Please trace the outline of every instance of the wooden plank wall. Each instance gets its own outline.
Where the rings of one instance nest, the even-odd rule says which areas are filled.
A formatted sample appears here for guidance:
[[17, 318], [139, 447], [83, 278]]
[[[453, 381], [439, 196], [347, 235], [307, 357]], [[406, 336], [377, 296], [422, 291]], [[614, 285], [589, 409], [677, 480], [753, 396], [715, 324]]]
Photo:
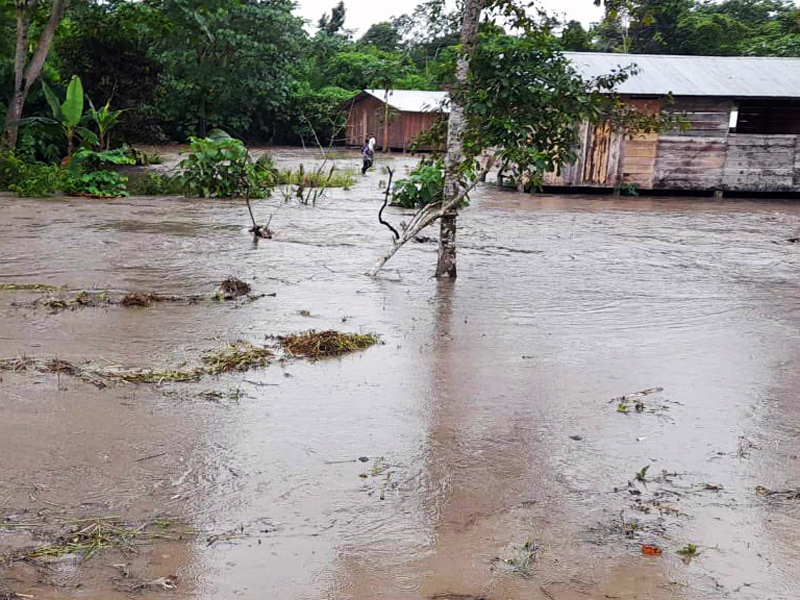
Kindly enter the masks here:
[[[368, 97], [355, 102], [349, 114], [346, 127], [346, 135], [347, 145], [361, 147], [366, 136], [370, 134], [374, 135], [379, 149], [383, 148], [384, 130], [383, 126], [384, 110], [384, 103], [376, 98]], [[400, 113], [390, 109], [389, 138], [390, 149], [407, 151], [421, 133], [428, 130], [436, 120], [438, 115], [434, 113]], [[421, 150], [429, 150], [432, 148], [424, 147]]]
[[796, 135], [775, 135], [731, 134], [727, 141], [727, 152], [720, 189], [727, 190], [771, 191], [791, 191], [796, 188], [797, 166], [797, 148], [800, 138]]
[[635, 134], [626, 138], [623, 144], [623, 154], [620, 167], [619, 182], [625, 184], [634, 184], [643, 189], [652, 189], [657, 148], [658, 134], [654, 133]]
[[355, 103], [350, 111], [347, 122], [346, 131], [348, 145], [361, 147], [367, 134], [372, 133], [378, 138], [378, 134], [382, 135], [382, 131], [377, 131], [378, 127], [376, 120], [376, 114], [383, 111], [383, 103], [377, 99], [370, 97], [362, 99]]
[[656, 155], [653, 174], [653, 189], [699, 190], [713, 190], [721, 188], [726, 157], [726, 142], [728, 134], [730, 113], [732, 106], [731, 101], [705, 98], [687, 98], [676, 101], [669, 111], [682, 116], [688, 126], [682, 130], [677, 128], [670, 132], [658, 136]]

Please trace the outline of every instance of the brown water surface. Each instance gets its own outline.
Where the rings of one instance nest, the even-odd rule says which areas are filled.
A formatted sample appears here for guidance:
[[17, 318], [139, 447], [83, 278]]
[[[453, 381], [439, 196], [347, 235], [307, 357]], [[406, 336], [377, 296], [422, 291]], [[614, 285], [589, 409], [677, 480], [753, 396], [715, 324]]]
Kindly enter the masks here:
[[[117, 514], [133, 522], [164, 514], [187, 520], [200, 534], [179, 546], [155, 546], [135, 565], [143, 578], [179, 574], [178, 598], [373, 599], [459, 598], [568, 600], [582, 598], [787, 599], [800, 597], [800, 501], [789, 494], [758, 495], [756, 486], [784, 492], [800, 489], [800, 379], [800, 246], [786, 242], [800, 232], [800, 206], [793, 203], [521, 195], [488, 187], [478, 190], [460, 218], [458, 281], [432, 280], [436, 243], [410, 243], [376, 281], [363, 275], [391, 239], [377, 221], [383, 174], [375, 170], [349, 190], [331, 190], [314, 208], [276, 197], [254, 204], [259, 223], [273, 215], [274, 239], [253, 244], [241, 202], [136, 197], [113, 201], [0, 198], [0, 283], [38, 282], [84, 289], [211, 295], [228, 274], [247, 280], [258, 293], [277, 293], [250, 303], [160, 304], [147, 309], [92, 308], [54, 313], [12, 304], [30, 300], [32, 293], [0, 292], [0, 358], [28, 355], [159, 368], [197, 362], [202, 353], [236, 338], [263, 344], [266, 336], [315, 328], [380, 333], [385, 344], [341, 359], [288, 363], [189, 384], [111, 386], [101, 390], [70, 377], [1, 373], [0, 396], [0, 521], [40, 516]], [[6, 569], [5, 586], [41, 598], [114, 598], [106, 557], [85, 565], [82, 583], [39, 582], [20, 565]], [[617, 397], [655, 386], [664, 390], [641, 397], [642, 411], [619, 412]], [[21, 547], [33, 541], [0, 525], [0, 551]], [[312, 154], [284, 149], [274, 153], [280, 165], [312, 164]], [[209, 402], [199, 393], [238, 390], [232, 400]], [[663, 547], [660, 557], [642, 556], [642, 543]], [[676, 552], [690, 543], [698, 554], [686, 562]], [[336, 162], [357, 168], [357, 157], [345, 155]], [[415, 160], [395, 157], [400, 174]], [[394, 223], [409, 217], [389, 208]]]

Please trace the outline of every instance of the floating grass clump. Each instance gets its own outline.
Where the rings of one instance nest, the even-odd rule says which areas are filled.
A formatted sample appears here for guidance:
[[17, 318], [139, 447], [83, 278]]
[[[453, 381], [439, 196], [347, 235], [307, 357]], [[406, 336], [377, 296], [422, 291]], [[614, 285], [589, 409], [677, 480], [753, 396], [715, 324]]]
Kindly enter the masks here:
[[108, 382], [139, 384], [143, 383], [186, 382], [199, 380], [204, 373], [202, 369], [178, 370], [136, 369], [130, 369], [119, 367], [99, 367], [88, 364], [79, 365], [60, 359], [51, 359], [47, 360], [24, 357], [8, 359], [0, 359], [0, 370], [18, 372], [31, 370], [49, 374], [63, 374], [75, 377], [100, 388], [105, 388]]
[[196, 381], [200, 379], [203, 373], [201, 369], [181, 370], [132, 369], [128, 370], [114, 370], [98, 371], [97, 374], [101, 377], [108, 380], [129, 383], [152, 383], [159, 384], [165, 382], [185, 382]]
[[55, 291], [59, 288], [48, 284], [34, 283], [0, 283], [0, 291], [25, 291], [48, 292]]
[[79, 308], [103, 306], [109, 304], [108, 294], [106, 291], [100, 292], [94, 292], [82, 291], [70, 296], [65, 297], [57, 296], [50, 296], [36, 300], [33, 304], [35, 306], [42, 306], [54, 312], [58, 312], [64, 310], [74, 310]]
[[274, 353], [267, 347], [254, 345], [244, 341], [235, 341], [222, 350], [205, 354], [202, 359], [205, 366], [205, 373], [216, 374], [238, 371], [245, 371], [250, 369], [267, 365]]
[[34, 359], [26, 357], [17, 357], [19, 358], [0, 359], [0, 370], [3, 370], [15, 372], [19, 372], [26, 371], [30, 369], [35, 369], [36, 364]]
[[368, 348], [378, 343], [381, 339], [375, 334], [366, 334], [344, 333], [331, 330], [320, 332], [312, 330], [298, 334], [278, 337], [279, 342], [288, 355], [295, 356], [300, 356], [313, 359], [340, 355]]
[[291, 170], [285, 171], [280, 171], [278, 175], [278, 183], [284, 185], [297, 185], [303, 188], [334, 188], [338, 187], [347, 189], [353, 186], [357, 180], [354, 170], [340, 170], [333, 166], [327, 172], [318, 170], [312, 171], [306, 171], [302, 165], [296, 171]]
[[141, 530], [127, 528], [108, 522], [97, 520], [86, 525], [82, 524], [71, 527], [69, 531], [58, 538], [53, 544], [41, 546], [26, 552], [25, 556], [32, 559], [48, 557], [57, 558], [70, 554], [81, 555], [85, 561], [99, 551], [108, 548], [130, 548]]
[[164, 519], [160, 519], [135, 527], [128, 527], [118, 522], [116, 517], [107, 517], [103, 519], [83, 519], [71, 522], [67, 530], [61, 534], [51, 543], [23, 551], [14, 558], [32, 560], [46, 558], [58, 558], [68, 555], [75, 555], [87, 560], [100, 551], [110, 549], [132, 550], [135, 545], [147, 544], [159, 539], [181, 539], [192, 532], [186, 531], [168, 531], [173, 524]]

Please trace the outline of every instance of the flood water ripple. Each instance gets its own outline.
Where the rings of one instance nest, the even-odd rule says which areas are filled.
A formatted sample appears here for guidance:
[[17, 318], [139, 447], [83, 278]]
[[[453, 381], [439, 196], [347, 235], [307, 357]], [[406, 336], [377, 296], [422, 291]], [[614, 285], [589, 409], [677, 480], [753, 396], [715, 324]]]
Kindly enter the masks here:
[[[169, 474], [157, 487], [98, 463], [100, 452], [79, 437], [62, 450], [64, 475], [49, 484], [77, 502], [87, 491], [69, 480], [85, 470], [100, 494], [109, 481], [126, 497], [166, 487], [167, 508], [218, 537], [190, 542], [181, 573], [192, 583], [174, 597], [307, 599], [518, 598], [788, 599], [800, 597], [800, 500], [756, 493], [800, 488], [800, 407], [797, 403], [800, 329], [800, 245], [786, 242], [800, 232], [800, 204], [785, 202], [521, 195], [483, 186], [459, 218], [459, 277], [454, 283], [433, 280], [436, 243], [409, 243], [376, 281], [363, 275], [391, 239], [377, 221], [383, 175], [375, 170], [348, 190], [331, 190], [312, 208], [276, 196], [253, 205], [260, 223], [273, 216], [274, 239], [252, 243], [242, 202], [162, 198], [131, 198], [105, 203], [83, 199], [25, 200], [0, 196], [0, 283], [35, 282], [85, 289], [212, 295], [221, 279], [233, 274], [272, 296], [241, 304], [158, 305], [148, 309], [93, 308], [57, 313], [14, 307], [8, 294], [0, 292], [1, 355], [51, 355], [141, 366], [188, 363], [225, 341], [328, 328], [380, 333], [383, 345], [343, 358], [310, 363], [296, 361], [192, 384], [92, 392], [83, 400], [68, 395], [76, 416], [99, 412], [92, 426], [102, 430], [116, 412], [133, 411], [125, 426], [108, 431], [122, 455], [134, 446], [142, 456], [164, 446], [165, 462], [149, 467]], [[0, 436], [1, 475], [19, 483], [47, 480], [46, 446], [28, 460]], [[37, 387], [20, 382], [1, 389], [0, 411], [26, 423], [18, 403]], [[30, 434], [59, 436], [66, 425], [51, 417], [28, 425]], [[312, 164], [310, 152], [276, 150], [279, 165]], [[237, 393], [235, 401], [205, 402], [198, 394], [208, 390]], [[642, 556], [642, 543], [663, 546], [661, 557]], [[676, 552], [690, 543], [699, 553], [685, 562]], [[415, 163], [409, 156], [392, 158], [401, 173]], [[388, 209], [393, 223], [408, 219], [408, 211]], [[650, 388], [664, 388], [635, 399], [618, 398]], [[355, 168], [358, 159], [345, 154], [335, 162]]]

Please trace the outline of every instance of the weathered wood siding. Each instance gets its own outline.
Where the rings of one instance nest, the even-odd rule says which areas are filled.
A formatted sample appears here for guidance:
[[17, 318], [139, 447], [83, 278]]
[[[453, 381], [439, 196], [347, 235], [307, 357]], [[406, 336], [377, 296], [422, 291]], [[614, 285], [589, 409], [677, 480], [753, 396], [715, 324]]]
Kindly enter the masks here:
[[720, 188], [726, 152], [726, 138], [667, 136], [659, 136], [656, 161], [654, 166], [653, 189], [700, 190], [714, 190]]
[[372, 133], [378, 140], [378, 133], [382, 135], [382, 131], [378, 131], [377, 115], [382, 115], [384, 103], [372, 97], [367, 97], [354, 103], [349, 112], [346, 126], [347, 144], [360, 147], [363, 143], [368, 134]]
[[731, 134], [727, 141], [727, 154], [720, 189], [728, 190], [772, 191], [790, 191], [798, 189], [798, 173], [796, 165], [798, 159], [797, 148], [800, 135], [769, 135]]
[[656, 156], [652, 189], [700, 190], [712, 190], [719, 189], [722, 183], [726, 152], [726, 141], [729, 129], [730, 113], [732, 106], [732, 101], [704, 98], [683, 98], [678, 100], [667, 110], [682, 117], [684, 126], [658, 136]]
[[635, 134], [625, 139], [623, 143], [621, 169], [619, 176], [619, 184], [633, 184], [643, 189], [652, 189], [657, 148], [658, 135], [654, 133], [647, 134]]
[[[367, 135], [371, 134], [375, 136], [378, 148], [383, 148], [384, 142], [384, 125], [385, 103], [373, 97], [366, 97], [355, 102], [349, 112], [346, 127], [346, 140], [348, 145], [361, 147]], [[389, 115], [389, 148], [396, 150], [408, 150], [420, 134], [428, 130], [436, 121], [438, 113], [399, 112], [390, 108]], [[431, 150], [427, 146], [421, 150]]]
[[[618, 184], [632, 184], [644, 189], [652, 189], [654, 168], [657, 151], [658, 134], [653, 133], [639, 133], [626, 136], [622, 142], [620, 168], [617, 179]], [[633, 98], [628, 101], [638, 110], [656, 116], [660, 111], [660, 104], [658, 100], [652, 99]]]

